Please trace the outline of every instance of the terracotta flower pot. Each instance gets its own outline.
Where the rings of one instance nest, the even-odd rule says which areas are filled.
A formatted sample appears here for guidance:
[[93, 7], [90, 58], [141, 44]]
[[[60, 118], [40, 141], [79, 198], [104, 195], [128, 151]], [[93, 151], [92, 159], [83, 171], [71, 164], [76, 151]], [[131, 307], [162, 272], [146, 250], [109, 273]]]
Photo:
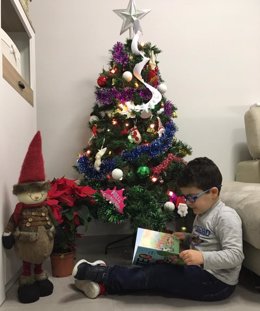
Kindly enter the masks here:
[[55, 277], [64, 277], [69, 276], [73, 273], [72, 272], [74, 265], [75, 253], [73, 252], [68, 252], [66, 253], [54, 253], [50, 255], [51, 261], [52, 275]]

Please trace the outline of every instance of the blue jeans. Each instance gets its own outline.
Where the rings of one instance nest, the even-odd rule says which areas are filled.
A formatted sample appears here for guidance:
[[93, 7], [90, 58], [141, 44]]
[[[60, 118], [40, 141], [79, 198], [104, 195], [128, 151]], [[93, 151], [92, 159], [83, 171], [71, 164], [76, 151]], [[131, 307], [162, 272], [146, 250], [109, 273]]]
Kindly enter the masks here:
[[104, 284], [108, 293], [111, 294], [124, 294], [142, 291], [157, 292], [164, 295], [181, 298], [205, 301], [213, 301], [222, 300], [228, 297], [233, 293], [235, 286], [228, 285], [219, 280], [209, 273], [198, 266], [177, 265], [167, 264], [149, 264], [145, 266], [134, 266], [130, 267], [118, 266], [116, 265], [109, 268], [107, 273], [104, 277]]

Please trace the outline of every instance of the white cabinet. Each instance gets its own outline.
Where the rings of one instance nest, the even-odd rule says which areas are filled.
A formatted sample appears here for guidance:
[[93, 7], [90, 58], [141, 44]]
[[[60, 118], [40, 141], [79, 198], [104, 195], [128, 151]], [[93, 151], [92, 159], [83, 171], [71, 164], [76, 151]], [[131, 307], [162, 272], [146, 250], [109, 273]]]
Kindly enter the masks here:
[[35, 33], [31, 23], [22, 6], [19, 0], [1, 0], [1, 46], [0, 46], [2, 66], [2, 76], [12, 87], [18, 93], [29, 103], [33, 106], [35, 103]]
[[[0, 136], [0, 161], [1, 165], [0, 196], [0, 212], [1, 216], [0, 225], [0, 231], [2, 235], [4, 228], [17, 203], [17, 198], [12, 193], [13, 184], [17, 183], [22, 164], [29, 144], [37, 129], [35, 78], [35, 36], [33, 28], [22, 7], [19, 0], [0, 0], [0, 20], [1, 28], [7, 34], [6, 41], [10, 38], [13, 43], [17, 48], [19, 53], [14, 56], [20, 56], [20, 70], [17, 66], [15, 59], [9, 61], [2, 56], [3, 52], [8, 56], [8, 41], [3, 48], [0, 38]], [[5, 293], [16, 280], [18, 275], [21, 262], [15, 255], [13, 250], [7, 251], [0, 246], [0, 289], [0, 306], [5, 298]]]

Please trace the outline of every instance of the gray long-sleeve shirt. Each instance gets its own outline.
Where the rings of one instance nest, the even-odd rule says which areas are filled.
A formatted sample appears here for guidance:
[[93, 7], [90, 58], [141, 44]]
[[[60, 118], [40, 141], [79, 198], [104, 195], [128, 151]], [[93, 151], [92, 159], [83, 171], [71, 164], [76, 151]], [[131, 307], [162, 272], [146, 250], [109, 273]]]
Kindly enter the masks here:
[[243, 259], [244, 259], [243, 250], [242, 229], [241, 220], [235, 210], [225, 205], [222, 201], [218, 201], [216, 204], [203, 214], [195, 217], [191, 239], [191, 248], [202, 252], [204, 260], [204, 269], [215, 276], [218, 279], [229, 285], [234, 285], [238, 283], [238, 279]]

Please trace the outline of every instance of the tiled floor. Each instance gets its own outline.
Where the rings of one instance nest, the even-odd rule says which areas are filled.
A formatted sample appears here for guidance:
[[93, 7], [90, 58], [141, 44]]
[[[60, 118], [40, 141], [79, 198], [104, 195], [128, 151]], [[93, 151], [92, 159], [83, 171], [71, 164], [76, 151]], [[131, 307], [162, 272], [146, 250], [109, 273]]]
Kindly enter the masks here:
[[[87, 298], [80, 292], [74, 288], [72, 277], [56, 278], [49, 276], [54, 284], [54, 293], [50, 296], [41, 298], [39, 301], [31, 304], [22, 304], [18, 302], [16, 297], [17, 285], [16, 283], [8, 293], [6, 301], [1, 307], [1, 311], [16, 311], [45, 310], [70, 311], [74, 309], [78, 311], [94, 311], [98, 310], [113, 311], [128, 311], [132, 310], [145, 311], [149, 311], [158, 310], [163, 311], [181, 309], [181, 310], [204, 311], [241, 311], [248, 310], [250, 311], [259, 310], [260, 304], [260, 292], [253, 291], [241, 285], [238, 286], [234, 294], [227, 300], [220, 302], [197, 302], [181, 299], [167, 298], [158, 296], [142, 295], [133, 295], [121, 296], [117, 295], [103, 296], [97, 299], [93, 300]], [[109, 264], [129, 264], [131, 260], [131, 256], [132, 250], [130, 241], [122, 242], [120, 247], [109, 249], [108, 254], [104, 255], [105, 243], [104, 238], [100, 239], [89, 238], [87, 239], [81, 239], [77, 248], [77, 259], [86, 258], [90, 260], [101, 259], [105, 260]], [[50, 265], [48, 260], [46, 263], [46, 270], [50, 271]], [[108, 241], [113, 241], [113, 237], [107, 237]]]

